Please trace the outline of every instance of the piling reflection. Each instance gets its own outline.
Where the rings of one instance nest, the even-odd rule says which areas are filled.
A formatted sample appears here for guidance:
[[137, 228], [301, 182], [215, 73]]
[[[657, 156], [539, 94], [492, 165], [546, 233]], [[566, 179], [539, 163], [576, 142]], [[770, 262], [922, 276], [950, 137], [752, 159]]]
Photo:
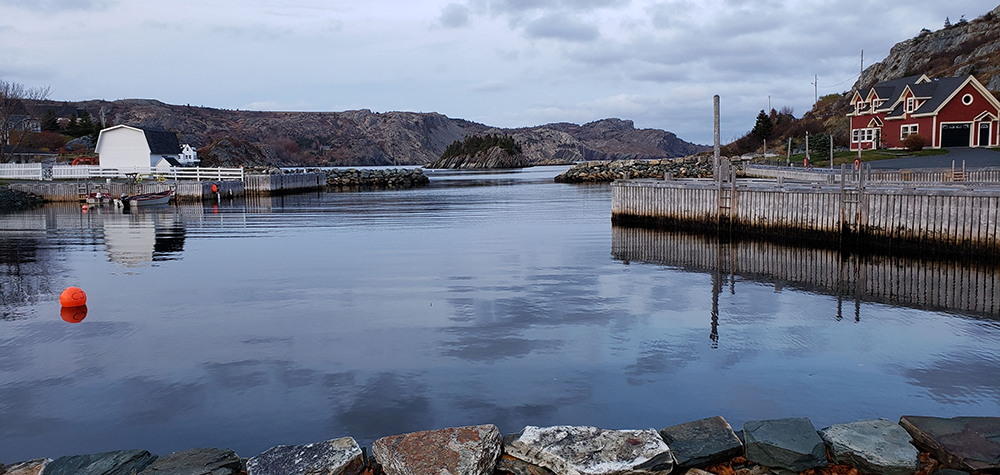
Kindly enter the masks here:
[[993, 262], [950, 260], [904, 256], [851, 253], [833, 249], [795, 247], [760, 241], [724, 241], [712, 236], [631, 228], [614, 227], [611, 251], [615, 259], [660, 264], [691, 271], [712, 274], [713, 295], [711, 340], [718, 342], [718, 297], [728, 283], [730, 293], [735, 293], [736, 278], [774, 285], [777, 292], [785, 286], [807, 291], [835, 296], [837, 300], [837, 319], [849, 318], [860, 320], [861, 302], [872, 302], [927, 310], [951, 312], [991, 317], [1000, 316], [1000, 268]]
[[183, 250], [186, 232], [183, 221], [177, 216], [171, 213], [133, 213], [131, 214], [112, 215], [103, 222], [105, 248], [110, 261], [129, 267], [142, 266], [154, 261], [176, 260]]

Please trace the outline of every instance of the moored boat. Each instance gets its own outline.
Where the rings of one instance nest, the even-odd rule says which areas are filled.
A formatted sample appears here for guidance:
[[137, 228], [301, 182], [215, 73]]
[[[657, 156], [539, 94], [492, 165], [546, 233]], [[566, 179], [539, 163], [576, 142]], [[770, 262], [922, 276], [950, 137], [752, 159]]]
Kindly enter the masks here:
[[172, 189], [161, 192], [142, 194], [129, 197], [124, 197], [122, 201], [125, 207], [129, 207], [130, 205], [141, 206], [159, 205], [168, 203], [173, 193]]

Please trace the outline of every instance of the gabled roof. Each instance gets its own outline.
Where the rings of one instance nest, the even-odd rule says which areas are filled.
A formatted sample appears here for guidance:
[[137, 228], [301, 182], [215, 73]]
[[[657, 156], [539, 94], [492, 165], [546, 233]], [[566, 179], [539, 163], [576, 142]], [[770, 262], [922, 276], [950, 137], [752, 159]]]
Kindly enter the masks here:
[[881, 82], [870, 88], [866, 88], [860, 92], [861, 97], [867, 98], [870, 92], [874, 89], [877, 96], [881, 99], [889, 99], [892, 103], [897, 99], [906, 85], [923, 83], [927, 81], [927, 76], [922, 74]]
[[162, 154], [179, 155], [181, 151], [179, 142], [175, 133], [162, 130], [154, 130], [141, 128], [145, 135], [151, 154]]
[[[159, 160], [156, 160], [157, 164], [160, 160], [164, 160], [172, 167], [180, 167], [182, 166], [175, 158], [168, 155], [163, 155], [165, 156], [161, 156]], [[152, 164], [155, 165], [156, 163]]]
[[146, 128], [124, 125], [117, 125], [102, 130], [98, 138], [98, 149], [104, 133], [116, 129], [129, 129], [143, 132], [148, 145], [150, 149], [150, 154], [160, 154], [179, 155], [181, 151], [179, 142], [175, 133], [159, 129]]
[[958, 89], [962, 88], [971, 76], [967, 76], [960, 77], [952, 77], [936, 79], [934, 82], [937, 86], [932, 96], [920, 107], [911, 114], [915, 115], [928, 114], [933, 113], [943, 105]]

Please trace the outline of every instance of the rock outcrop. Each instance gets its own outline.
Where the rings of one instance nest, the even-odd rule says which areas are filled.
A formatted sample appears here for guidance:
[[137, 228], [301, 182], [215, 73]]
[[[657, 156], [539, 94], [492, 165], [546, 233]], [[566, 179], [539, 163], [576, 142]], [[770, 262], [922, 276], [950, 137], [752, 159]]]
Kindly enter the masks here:
[[522, 168], [530, 165], [523, 154], [513, 154], [506, 151], [499, 146], [495, 146], [485, 151], [472, 154], [465, 154], [449, 157], [439, 159], [425, 166], [430, 169], [499, 169]]
[[944, 464], [950, 468], [967, 471], [1000, 471], [1000, 417], [957, 417], [948, 419], [935, 417], [902, 416], [899, 423], [914, 439], [915, 445], [933, 454]]
[[927, 74], [932, 77], [943, 77], [973, 74], [985, 85], [990, 85], [996, 93], [1000, 89], [1000, 68], [1000, 5], [993, 10], [978, 18], [967, 22], [953, 22], [952, 26], [935, 31], [924, 30], [917, 36], [894, 45], [885, 59], [866, 68], [855, 87], [869, 87], [875, 83], [916, 74]]
[[580, 163], [554, 178], [555, 181], [561, 183], [592, 183], [611, 182], [618, 179], [633, 178], [651, 178], [662, 179], [667, 175], [676, 178], [706, 178], [712, 176], [711, 157], [692, 156], [673, 160], [634, 160], [600, 161]]

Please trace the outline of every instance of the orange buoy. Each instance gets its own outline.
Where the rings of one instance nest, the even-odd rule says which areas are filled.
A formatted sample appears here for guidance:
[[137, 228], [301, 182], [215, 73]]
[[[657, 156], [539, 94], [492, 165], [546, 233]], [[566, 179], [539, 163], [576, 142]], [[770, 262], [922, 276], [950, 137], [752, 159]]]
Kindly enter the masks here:
[[88, 209], [88, 205], [84, 204], [81, 208], [83, 211], [87, 211]]
[[88, 310], [86, 304], [81, 306], [69, 307], [62, 307], [60, 314], [63, 320], [69, 323], [79, 323], [86, 318]]
[[86, 305], [87, 299], [85, 292], [78, 287], [72, 286], [65, 289], [61, 294], [59, 298], [60, 304], [64, 307], [77, 307]]

